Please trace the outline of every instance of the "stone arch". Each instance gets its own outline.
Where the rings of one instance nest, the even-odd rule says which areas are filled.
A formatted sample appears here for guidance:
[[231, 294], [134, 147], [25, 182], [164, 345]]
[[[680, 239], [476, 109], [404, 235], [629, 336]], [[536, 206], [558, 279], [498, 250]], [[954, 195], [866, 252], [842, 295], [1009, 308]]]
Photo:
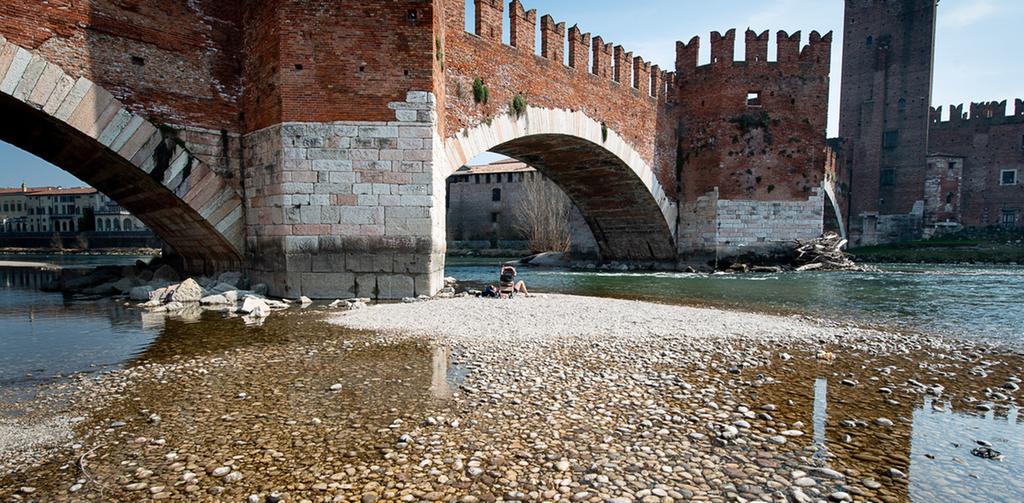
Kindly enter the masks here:
[[131, 111], [106, 90], [87, 79], [73, 76], [35, 52], [8, 42], [0, 35], [0, 129], [0, 139], [34, 154], [69, 172], [97, 189], [139, 218], [184, 259], [187, 268], [196, 271], [211, 271], [240, 267], [244, 242], [244, 220], [242, 200], [235, 188], [190, 152], [171, 130], [159, 128], [144, 117]]
[[666, 194], [650, 165], [620, 136], [582, 112], [531, 107], [517, 118], [509, 113], [453, 134], [445, 140], [446, 177], [478, 155], [488, 151], [506, 155], [533, 166], [561, 187], [579, 209], [596, 239], [603, 259], [610, 260], [674, 263], [676, 259], [675, 232], [678, 207]]

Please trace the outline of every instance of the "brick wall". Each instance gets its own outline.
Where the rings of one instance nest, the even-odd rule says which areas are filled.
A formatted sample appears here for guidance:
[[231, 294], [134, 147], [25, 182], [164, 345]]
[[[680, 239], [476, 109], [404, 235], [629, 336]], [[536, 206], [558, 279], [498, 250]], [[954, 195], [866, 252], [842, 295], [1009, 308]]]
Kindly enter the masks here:
[[242, 86], [239, 65], [241, 3], [218, 0], [173, 1], [89, 2], [10, 0], [0, 4], [0, 33], [17, 45], [32, 49], [73, 76], [88, 78], [109, 91], [132, 111], [143, 114], [153, 122], [238, 131], [238, 99]]
[[[822, 182], [826, 163], [825, 136], [831, 33], [822, 38], [815, 32], [811, 34], [809, 44], [800, 52], [799, 33], [795, 34], [796, 47], [785, 44], [795, 39], [779, 31], [778, 62], [754, 58], [767, 35], [747, 31], [747, 61], [733, 62], [734, 29], [723, 35], [712, 33], [712, 52], [717, 61], [700, 67], [696, 66], [700, 40], [696, 38], [678, 47], [677, 76], [679, 80], [680, 142], [683, 200], [692, 201], [717, 187], [721, 198], [763, 200], [806, 200]], [[747, 103], [751, 92], [757, 96]]]
[[[501, 2], [477, 1], [476, 11], [479, 33], [465, 33], [465, 2], [461, 0], [444, 0], [446, 39], [444, 50], [446, 99], [444, 119], [447, 136], [509, 111], [512, 98], [522, 94], [531, 106], [580, 111], [618, 133], [655, 169], [659, 180], [669, 194], [675, 194], [675, 150], [673, 136], [657, 134], [667, 95], [659, 88], [650, 93], [650, 77], [643, 77], [642, 90], [634, 86], [632, 57], [626, 60], [626, 50], [620, 50], [622, 79], [614, 81], [611, 72], [600, 66], [594, 75], [595, 68], [582, 62], [589, 61], [592, 48], [582, 42], [589, 39], [595, 47], [604, 48], [605, 42], [599, 37], [592, 37], [575, 26], [567, 31], [565, 23], [524, 8], [520, 2], [513, 2], [510, 17]], [[487, 104], [474, 102], [473, 81], [481, 78], [490, 90]], [[515, 46], [502, 43], [500, 37], [503, 22], [516, 27]], [[542, 41], [537, 41], [532, 25], [535, 21], [540, 26]], [[567, 65], [565, 58], [568, 53], [579, 66], [575, 68]], [[661, 83], [669, 79], [661, 71], [652, 69]], [[547, 49], [540, 56], [533, 51], [546, 41]], [[567, 35], [570, 39], [570, 49], [566, 49]], [[666, 118], [664, 126], [675, 122]]]
[[[839, 179], [848, 186], [851, 199], [844, 208], [848, 216], [853, 244], [858, 244], [864, 213], [883, 215], [909, 214], [915, 205], [922, 200], [928, 142], [928, 118], [932, 78], [932, 66], [937, 0], [905, 0], [896, 2], [871, 1], [847, 1], [845, 15], [842, 88], [839, 132], [842, 144]], [[889, 176], [895, 176], [895, 183], [889, 183]], [[890, 170], [886, 176], [883, 181], [883, 170]]]
[[[942, 121], [942, 106], [933, 110], [930, 132], [929, 151], [938, 154], [958, 156], [963, 158], [960, 209], [961, 215], [960, 222], [966, 227], [977, 228], [1002, 225], [1003, 212], [1015, 212], [1017, 216], [1016, 227], [1024, 227], [1024, 183], [1020, 179], [1024, 174], [1024, 101], [1017, 99], [1012, 115], [1007, 115], [1007, 101], [972, 103], [966, 116], [962, 105], [950, 107], [949, 118]], [[1003, 170], [1016, 170], [1018, 179], [1017, 184], [1007, 185], [1001, 184], [1000, 175]]]
[[279, 122], [388, 121], [395, 119], [389, 103], [404, 101], [406, 92], [412, 90], [433, 91], [435, 39], [433, 3], [419, 0], [389, 0], [372, 2], [325, 0], [262, 0], [247, 3], [244, 54], [248, 85], [244, 109], [246, 131], [253, 131]]
[[792, 239], [816, 237], [822, 231], [824, 174], [830, 159], [824, 136], [828, 95], [831, 35], [810, 34], [808, 45], [801, 49], [800, 34], [777, 33], [778, 61], [767, 61], [768, 32], [746, 31], [746, 61], [734, 61], [735, 30], [711, 34], [712, 63], [697, 67], [700, 38], [677, 44], [676, 78], [678, 82], [679, 148], [681, 186], [678, 247], [682, 256], [695, 256], [706, 252], [737, 253], [775, 248]]

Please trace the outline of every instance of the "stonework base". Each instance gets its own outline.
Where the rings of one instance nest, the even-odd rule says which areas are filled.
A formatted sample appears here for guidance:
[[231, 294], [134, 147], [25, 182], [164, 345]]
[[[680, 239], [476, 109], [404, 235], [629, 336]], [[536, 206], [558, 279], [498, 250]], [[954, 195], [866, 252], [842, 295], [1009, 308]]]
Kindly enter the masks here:
[[719, 199], [717, 190], [708, 193], [694, 201], [680, 204], [679, 251], [681, 260], [717, 258], [749, 254], [770, 255], [790, 248], [795, 240], [816, 238], [823, 232], [824, 194], [823, 189], [816, 189], [807, 200], [789, 201], [734, 200]]
[[283, 123], [251, 133], [244, 138], [246, 163], [245, 180], [248, 231], [246, 247], [253, 281], [266, 283], [272, 295], [291, 298], [303, 295], [313, 298], [364, 297], [390, 299], [434, 294], [443, 286], [444, 240], [444, 177], [435, 170], [436, 117], [434, 96], [425, 92], [409, 92], [406, 101], [390, 104], [397, 114], [394, 122]]

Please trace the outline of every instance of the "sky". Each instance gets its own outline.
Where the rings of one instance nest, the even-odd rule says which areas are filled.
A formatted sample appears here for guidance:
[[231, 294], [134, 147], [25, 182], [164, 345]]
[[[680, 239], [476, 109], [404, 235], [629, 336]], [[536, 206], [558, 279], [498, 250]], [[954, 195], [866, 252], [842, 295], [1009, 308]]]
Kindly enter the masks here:
[[[802, 31], [805, 44], [810, 31], [834, 32], [828, 135], [837, 136], [842, 47], [843, 0], [638, 0], [624, 3], [620, 0], [522, 0], [527, 9], [537, 9], [539, 15], [548, 14], [570, 26], [577, 23], [584, 32], [602, 36], [606, 42], [623, 45], [627, 50], [663, 68], [674, 69], [675, 40], [687, 41], [694, 35], [701, 36], [701, 64], [710, 60], [709, 32], [737, 28], [737, 60], [743, 57], [743, 33], [748, 27], [758, 32], [768, 29], [771, 33], [770, 58], [774, 58], [775, 31]], [[1019, 46], [1018, 20], [1024, 17], [1024, 0], [940, 0], [937, 32], [932, 105], [958, 104], [973, 101], [1007, 100], [1012, 111], [1014, 98], [1024, 98], [1024, 69], [1015, 50]], [[30, 185], [83, 185], [70, 174], [8, 144], [0, 142], [0, 186], [18, 186], [23, 180]], [[496, 156], [484, 155], [476, 161], [490, 161]], [[508, 20], [506, 16], [505, 27], [507, 41]]]

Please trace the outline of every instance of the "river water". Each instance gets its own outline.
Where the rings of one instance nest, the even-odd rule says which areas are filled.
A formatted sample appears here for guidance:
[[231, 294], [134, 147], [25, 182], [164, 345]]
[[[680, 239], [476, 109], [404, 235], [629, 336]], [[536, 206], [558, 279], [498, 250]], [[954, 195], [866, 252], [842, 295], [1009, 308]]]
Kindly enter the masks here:
[[[583, 272], [551, 269], [520, 268], [520, 276], [533, 291], [612, 297], [833, 318], [957, 337], [976, 338], [1024, 348], [1024, 267], [996, 266], [941, 266], [901, 265], [884, 267], [883, 273], [692, 274], [680, 273]], [[127, 363], [143, 354], [154, 340], [185, 324], [174, 321], [170, 329], [162, 315], [149, 315], [118, 300], [79, 298], [39, 291], [40, 286], [54, 277], [54, 271], [23, 267], [0, 267], [0, 395], [25, 392], [42, 383], [73, 373], [100, 370]], [[450, 259], [445, 273], [469, 284], [483, 285], [496, 280], [499, 259]], [[0, 256], [0, 261], [49, 262], [71, 267], [134, 263], [140, 256]]]
[[[1024, 346], [1024, 267], [896, 265], [873, 273], [802, 273], [718, 275], [673, 273], [585, 272], [521, 267], [520, 276], [532, 291], [614, 297], [831, 318], [956, 337], [993, 341], [1019, 349]], [[302, 315], [287, 315], [259, 328], [246, 327], [241, 321], [208, 312], [200, 324], [148, 314], [119, 300], [67, 296], [39, 291], [39, 287], [57, 274], [50, 269], [0, 266], [0, 416], [18, 413], [19, 408], [2, 406], [28, 403], [50, 383], [73, 374], [94, 372], [161, 358], [221, 351], [242, 345], [289, 339], [294, 331], [304, 331]], [[972, 495], [987, 501], [1014, 501], [1004, 496], [1024, 493], [1024, 488], [1014, 473], [1024, 468], [1024, 433], [1017, 408], [1011, 407], [996, 414], [956, 411], [927, 397], [901, 413], [912, 420], [912, 429], [899, 437], [893, 448], [910, 454], [910, 469], [907, 492], [914, 501], [930, 501], [953, 494]], [[790, 377], [792, 396], [778, 396], [778, 400], [798, 403], [812, 396], [807, 412], [814, 418], [814, 444], [842, 451], [836, 421], [849, 416], [848, 408], [869, 404], [871, 398], [830, 400], [839, 378], [828, 379], [830, 372], [812, 369]], [[496, 281], [499, 259], [451, 259], [445, 273], [468, 285], [484, 285]], [[138, 257], [0, 257], [0, 261], [60, 262], [65, 267], [107, 264], [132, 264]], [[967, 446], [980, 437], [989, 439], [1007, 457], [1005, 462], [995, 463], [965, 454]], [[441, 376], [450, 356], [434, 354], [429, 365]]]
[[[611, 297], [787, 314], [795, 313], [949, 336], [980, 339], [1024, 348], [1024, 266], [880, 265], [881, 272], [818, 272], [763, 274], [729, 274], [566, 271], [555, 269], [519, 268], [519, 277], [534, 291]], [[473, 259], [449, 260], [446, 275], [480, 285], [497, 282], [499, 259]]]

